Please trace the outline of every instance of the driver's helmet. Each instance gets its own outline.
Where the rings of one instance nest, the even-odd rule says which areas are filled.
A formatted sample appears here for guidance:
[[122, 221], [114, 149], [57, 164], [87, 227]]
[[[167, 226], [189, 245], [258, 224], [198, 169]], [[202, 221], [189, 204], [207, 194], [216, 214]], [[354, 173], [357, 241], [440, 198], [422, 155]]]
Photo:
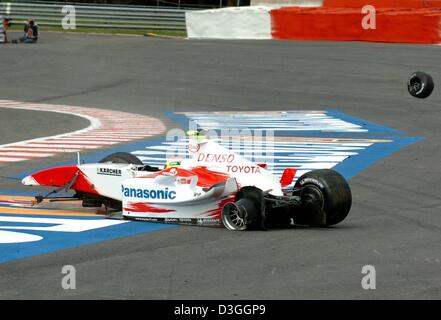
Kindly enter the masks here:
[[197, 130], [188, 130], [186, 133], [189, 138], [196, 140], [204, 140], [207, 138], [208, 130], [204, 129], [199, 129]]
[[164, 169], [166, 169], [175, 167], [179, 167], [181, 164], [182, 159], [180, 158], [174, 158], [170, 159], [167, 159], [165, 164]]

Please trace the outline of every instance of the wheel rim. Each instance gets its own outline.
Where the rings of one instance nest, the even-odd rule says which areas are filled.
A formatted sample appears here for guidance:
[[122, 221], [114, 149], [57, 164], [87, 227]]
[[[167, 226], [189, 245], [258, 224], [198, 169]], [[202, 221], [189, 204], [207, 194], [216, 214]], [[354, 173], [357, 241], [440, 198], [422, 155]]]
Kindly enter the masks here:
[[245, 210], [245, 208], [240, 209], [237, 205], [233, 203], [228, 203], [224, 208], [222, 214], [222, 218], [224, 225], [227, 229], [237, 231], [241, 231], [246, 229], [246, 223], [245, 218], [241, 212], [243, 210]]
[[240, 228], [245, 226], [245, 221], [240, 215], [239, 211], [237, 207], [235, 207], [231, 209], [230, 214], [230, 219], [232, 223]]
[[325, 199], [324, 201], [324, 196], [322, 192], [319, 188], [314, 185], [306, 185], [303, 190], [302, 193], [302, 198], [307, 202], [313, 203], [318, 205], [321, 209], [324, 209]]
[[410, 79], [409, 88], [411, 94], [418, 94], [423, 88], [423, 86], [421, 82], [418, 78], [414, 77], [415, 78]]

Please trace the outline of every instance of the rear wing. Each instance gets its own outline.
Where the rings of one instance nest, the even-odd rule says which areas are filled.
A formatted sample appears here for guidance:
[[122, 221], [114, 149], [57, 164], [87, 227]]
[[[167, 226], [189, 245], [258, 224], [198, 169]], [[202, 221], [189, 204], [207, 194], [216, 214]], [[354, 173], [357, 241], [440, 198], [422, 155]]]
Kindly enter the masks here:
[[288, 186], [293, 182], [297, 169], [293, 168], [287, 168], [285, 169], [284, 170], [282, 176], [280, 180], [280, 183], [282, 187], [283, 188]]

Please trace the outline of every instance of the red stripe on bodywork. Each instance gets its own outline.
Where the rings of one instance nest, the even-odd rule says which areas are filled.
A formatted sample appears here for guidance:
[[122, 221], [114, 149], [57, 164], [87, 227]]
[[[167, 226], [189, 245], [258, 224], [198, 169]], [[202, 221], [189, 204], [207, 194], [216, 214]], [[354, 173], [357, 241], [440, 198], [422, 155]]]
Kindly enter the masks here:
[[134, 212], [142, 212], [159, 213], [163, 213], [174, 212], [177, 210], [161, 208], [156, 207], [151, 204], [142, 202], [137, 202], [135, 203], [130, 203], [125, 207], [124, 208], [125, 211]]
[[208, 214], [209, 217], [216, 219], [221, 219], [221, 213], [223, 208], [227, 203], [234, 202], [235, 197], [236, 196], [232, 195], [228, 197], [223, 199], [218, 203], [217, 208], [207, 211], [206, 214]]

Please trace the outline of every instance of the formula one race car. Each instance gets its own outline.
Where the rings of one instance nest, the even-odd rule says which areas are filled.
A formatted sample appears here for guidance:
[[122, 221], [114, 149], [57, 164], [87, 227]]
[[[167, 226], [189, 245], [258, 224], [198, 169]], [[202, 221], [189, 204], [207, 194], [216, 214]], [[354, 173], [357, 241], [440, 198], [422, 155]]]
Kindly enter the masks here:
[[351, 206], [351, 191], [344, 177], [335, 171], [326, 169], [310, 171], [299, 178], [293, 188], [288, 188], [292, 183], [297, 170], [293, 168], [285, 169], [280, 181], [263, 165], [256, 164], [231, 151], [212, 140], [202, 139], [189, 141], [188, 148], [190, 157], [174, 163], [170, 163], [162, 170], [142, 163], [137, 157], [129, 153], [114, 153], [103, 159], [98, 163], [61, 166], [40, 171], [23, 178], [22, 184], [34, 186], [52, 186], [75, 191], [74, 198], [82, 200], [83, 207], [104, 207], [122, 210], [122, 216], [127, 219], [182, 224], [205, 225], [223, 225], [230, 230], [264, 229], [276, 226], [301, 225], [322, 227], [334, 225], [344, 220], [348, 214]]

